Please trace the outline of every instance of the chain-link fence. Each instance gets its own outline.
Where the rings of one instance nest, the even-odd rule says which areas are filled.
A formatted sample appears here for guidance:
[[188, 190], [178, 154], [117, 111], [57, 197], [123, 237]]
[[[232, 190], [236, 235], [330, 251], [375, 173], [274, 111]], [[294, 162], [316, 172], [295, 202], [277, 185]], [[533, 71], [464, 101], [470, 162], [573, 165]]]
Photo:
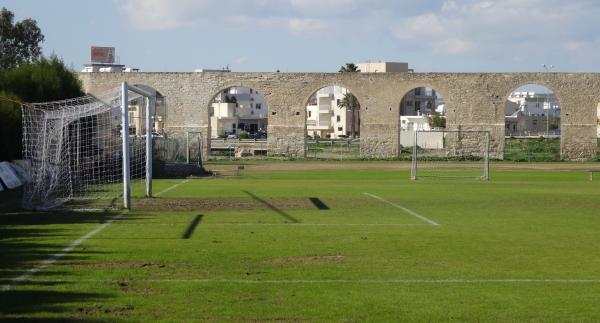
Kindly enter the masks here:
[[185, 136], [172, 138], [155, 137], [153, 140], [153, 153], [154, 159], [158, 160], [164, 163], [179, 164], [201, 164], [203, 150], [204, 148], [202, 134], [195, 132], [188, 132]]
[[339, 140], [313, 140], [307, 141], [306, 150], [306, 158], [309, 159], [336, 160], [346, 160], [359, 159], [361, 158], [360, 151], [360, 139], [351, 139], [343, 140], [337, 139]]

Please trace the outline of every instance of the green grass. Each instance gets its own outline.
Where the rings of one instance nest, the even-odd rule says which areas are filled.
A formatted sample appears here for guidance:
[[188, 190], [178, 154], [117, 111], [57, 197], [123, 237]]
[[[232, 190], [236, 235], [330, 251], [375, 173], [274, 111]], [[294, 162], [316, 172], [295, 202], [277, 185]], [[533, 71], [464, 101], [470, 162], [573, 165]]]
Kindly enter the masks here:
[[[411, 183], [408, 171], [385, 169], [341, 169], [300, 171], [245, 171], [240, 178], [193, 179], [161, 195], [152, 206], [139, 207], [123, 216], [52, 265], [0, 296], [0, 318], [17, 320], [132, 321], [416, 321], [600, 321], [600, 263], [600, 198], [600, 181], [589, 182], [585, 171], [492, 170], [492, 181], [428, 179]], [[0, 215], [0, 278], [5, 282], [44, 260], [115, 215], [111, 213], [82, 213], [38, 214]], [[401, 210], [363, 194], [369, 192], [407, 208], [440, 224], [434, 227]], [[172, 186], [182, 180], [155, 180], [155, 193]], [[328, 209], [318, 209], [308, 199], [317, 197]], [[133, 196], [142, 198], [142, 186], [134, 188]], [[182, 207], [160, 207], [170, 201]]]
[[504, 160], [522, 162], [541, 162], [560, 161], [560, 138], [507, 138], [505, 141]]

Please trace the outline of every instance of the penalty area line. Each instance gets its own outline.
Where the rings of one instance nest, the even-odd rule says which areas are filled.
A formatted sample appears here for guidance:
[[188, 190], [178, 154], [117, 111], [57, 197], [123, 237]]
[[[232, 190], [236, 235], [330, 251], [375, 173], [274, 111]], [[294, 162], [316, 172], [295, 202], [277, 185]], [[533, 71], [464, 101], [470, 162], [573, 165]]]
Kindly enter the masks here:
[[116, 220], [122, 217], [125, 213], [124, 211], [108, 220], [83, 236], [73, 242], [59, 252], [47, 259], [43, 261], [38, 265], [24, 272], [19, 276], [9, 280], [6, 284], [0, 287], [0, 294], [11, 290], [16, 285], [26, 281], [33, 275], [47, 268], [72, 251], [77, 247], [87, 240], [100, 232]]
[[187, 179], [183, 181], [173, 185], [155, 194], [157, 197], [178, 187], [190, 181]]
[[382, 198], [376, 195], [366, 192], [363, 193], [363, 194], [383, 202], [402, 210], [403, 211], [417, 218], [434, 226], [439, 226], [440, 224], [409, 209], [400, 205]]

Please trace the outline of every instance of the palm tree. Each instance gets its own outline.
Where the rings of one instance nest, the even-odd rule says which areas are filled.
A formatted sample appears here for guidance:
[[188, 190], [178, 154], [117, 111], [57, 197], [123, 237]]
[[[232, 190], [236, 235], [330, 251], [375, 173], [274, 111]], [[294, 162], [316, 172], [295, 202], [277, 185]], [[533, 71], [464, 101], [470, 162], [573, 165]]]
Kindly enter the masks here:
[[[347, 108], [351, 113], [351, 135], [354, 139], [356, 135], [355, 125], [356, 111], [359, 111], [360, 105], [357, 99], [353, 94], [349, 92], [345, 94], [343, 99], [339, 102], [338, 107], [343, 108]], [[360, 72], [358, 66], [353, 63], [346, 63], [345, 65], [340, 67], [339, 72], [342, 73], [353, 73]]]
[[358, 66], [353, 63], [346, 63], [345, 65], [340, 67], [339, 72], [341, 73], [356, 72], [360, 72]]
[[360, 104], [357, 99], [352, 93], [349, 92], [345, 94], [343, 99], [339, 102], [338, 107], [348, 109], [351, 113], [351, 134], [352, 138], [356, 138], [355, 119], [356, 115], [356, 111], [359, 111], [360, 107]]

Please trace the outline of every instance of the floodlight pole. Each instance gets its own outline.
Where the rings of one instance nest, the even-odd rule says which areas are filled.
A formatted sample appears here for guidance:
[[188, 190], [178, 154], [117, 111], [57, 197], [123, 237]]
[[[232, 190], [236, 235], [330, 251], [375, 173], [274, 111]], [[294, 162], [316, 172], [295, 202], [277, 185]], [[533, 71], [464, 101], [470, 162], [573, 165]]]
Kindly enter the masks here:
[[130, 161], [129, 138], [129, 126], [128, 103], [128, 86], [127, 82], [123, 82], [121, 90], [121, 98], [122, 120], [122, 141], [123, 183], [123, 203], [125, 209], [130, 209], [131, 205], [130, 204]]
[[153, 142], [152, 133], [153, 125], [152, 120], [152, 116], [151, 109], [154, 108], [156, 103], [153, 97], [145, 97], [146, 105], [146, 197], [151, 198], [152, 196], [152, 152], [153, 154], [152, 147]]

